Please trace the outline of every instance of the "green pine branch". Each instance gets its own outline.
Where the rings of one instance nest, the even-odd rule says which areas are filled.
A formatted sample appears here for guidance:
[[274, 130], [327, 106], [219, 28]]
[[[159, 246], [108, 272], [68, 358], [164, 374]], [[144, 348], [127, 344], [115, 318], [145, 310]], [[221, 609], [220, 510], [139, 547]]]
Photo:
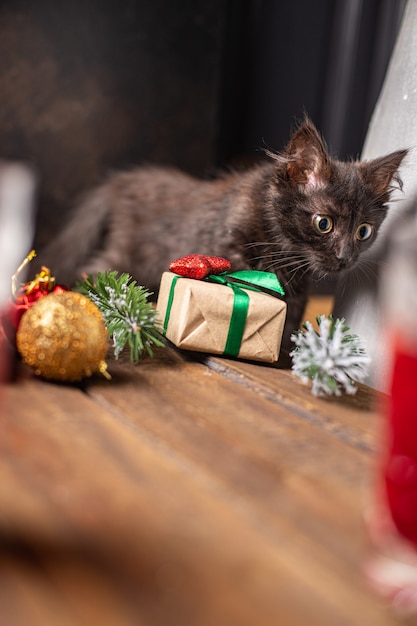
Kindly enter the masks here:
[[153, 347], [160, 347], [164, 346], [159, 328], [157, 311], [148, 301], [148, 297], [152, 294], [146, 289], [138, 285], [129, 274], [123, 273], [119, 276], [115, 270], [98, 273], [95, 283], [91, 275], [87, 276], [84, 280], [77, 283], [78, 290], [91, 299], [98, 308], [103, 316], [109, 336], [113, 339], [114, 355], [117, 359], [127, 344], [130, 348], [130, 358], [134, 363], [140, 359], [144, 351], [153, 357]]

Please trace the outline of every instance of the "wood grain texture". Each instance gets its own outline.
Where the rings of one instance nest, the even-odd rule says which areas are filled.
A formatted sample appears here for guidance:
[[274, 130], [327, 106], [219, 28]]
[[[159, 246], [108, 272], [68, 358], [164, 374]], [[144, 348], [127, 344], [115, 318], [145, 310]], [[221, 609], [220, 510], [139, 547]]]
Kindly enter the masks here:
[[287, 370], [263, 365], [183, 353], [167, 349], [135, 366], [125, 362], [110, 362], [111, 382], [95, 378], [79, 388], [42, 382], [23, 373], [16, 383], [3, 386], [0, 445], [0, 604], [5, 622], [11, 626], [78, 625], [235, 625], [250, 626], [358, 625], [392, 626], [399, 623], [364, 586], [360, 570], [368, 547], [362, 521], [364, 499], [372, 467], [379, 416], [370, 389], [361, 388], [357, 397], [333, 401], [315, 399]]

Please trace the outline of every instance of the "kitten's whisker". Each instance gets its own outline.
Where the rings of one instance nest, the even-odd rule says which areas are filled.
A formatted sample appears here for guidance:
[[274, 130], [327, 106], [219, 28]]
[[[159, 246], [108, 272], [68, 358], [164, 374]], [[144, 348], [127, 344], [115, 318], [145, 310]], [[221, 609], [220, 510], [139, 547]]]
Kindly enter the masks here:
[[305, 264], [307, 265], [305, 270], [304, 270], [299, 278], [302, 279], [307, 272], [308, 272], [310, 268], [309, 263]]
[[[357, 274], [359, 272], [369, 280], [372, 279], [373, 282], [377, 281], [378, 273], [381, 264], [371, 259], [360, 259], [357, 265]], [[382, 264], [385, 265], [385, 263]]]
[[365, 278], [368, 282], [372, 282], [375, 283], [377, 279], [377, 272], [372, 268], [365, 266], [359, 265], [358, 268], [359, 272], [356, 272], [357, 275]]
[[286, 281], [285, 285], [288, 287], [297, 275], [298, 272], [304, 268], [305, 268], [301, 275], [300, 279], [301, 278], [309, 271], [310, 267], [310, 263], [307, 259], [305, 262], [294, 268], [289, 272], [290, 274], [290, 278]]
[[270, 258], [276, 257], [277, 258], [305, 258], [305, 253], [298, 251], [274, 251], [270, 252], [265, 252], [252, 257], [253, 259]]
[[261, 242], [251, 242], [243, 244], [242, 245], [243, 248], [248, 248], [258, 246], [270, 246], [274, 244], [269, 244], [263, 241], [259, 241]]
[[283, 268], [303, 263], [306, 261], [306, 257], [299, 257], [301, 258], [284, 260], [278, 259], [270, 259], [271, 265], [275, 265]]
[[271, 258], [275, 257], [294, 258], [305, 258], [305, 255], [301, 253], [292, 253], [282, 252], [276, 251], [278, 252], [273, 252], [266, 254], [260, 255], [251, 258], [256, 259]]
[[304, 263], [302, 259], [284, 263], [278, 261], [274, 263], [273, 262], [265, 266], [270, 270], [282, 271], [287, 270], [292, 273], [295, 272], [306, 264], [308, 265], [310, 261], [304, 261]]
[[294, 254], [292, 253], [302, 254], [301, 248], [292, 249], [288, 248], [282, 249], [277, 249], [277, 243], [271, 242], [260, 241], [258, 242], [253, 242], [242, 244], [242, 248], [250, 248], [260, 246], [264, 247], [266, 251], [270, 250], [275, 253], [284, 255], [287, 254]]
[[288, 265], [292, 265], [303, 262], [305, 259], [305, 257], [295, 258], [283, 258], [283, 259], [272, 257], [270, 258], [259, 258], [257, 261], [263, 265], [278, 266], [285, 267]]

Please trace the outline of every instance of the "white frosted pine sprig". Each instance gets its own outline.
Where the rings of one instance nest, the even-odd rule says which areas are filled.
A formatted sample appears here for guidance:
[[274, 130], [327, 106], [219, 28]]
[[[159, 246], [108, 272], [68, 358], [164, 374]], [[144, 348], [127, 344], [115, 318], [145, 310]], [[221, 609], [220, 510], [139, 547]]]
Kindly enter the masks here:
[[350, 329], [345, 323], [345, 319], [322, 316], [317, 317], [318, 330], [308, 321], [303, 324], [302, 329], [291, 335], [291, 340], [295, 343], [295, 347], [290, 353], [292, 360], [292, 372], [305, 383], [312, 381], [312, 393], [316, 396], [334, 395], [339, 396], [344, 392], [352, 395], [356, 393], [357, 389], [356, 383], [364, 381], [368, 373], [369, 357], [366, 353], [364, 342], [358, 335], [350, 333]]

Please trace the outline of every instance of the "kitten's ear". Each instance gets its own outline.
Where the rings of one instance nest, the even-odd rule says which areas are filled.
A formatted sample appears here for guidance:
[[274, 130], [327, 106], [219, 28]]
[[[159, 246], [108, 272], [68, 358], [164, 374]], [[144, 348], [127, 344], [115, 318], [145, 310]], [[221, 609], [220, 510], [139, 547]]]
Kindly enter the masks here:
[[365, 182], [372, 187], [376, 195], [383, 197], [386, 193], [388, 198], [390, 192], [397, 188], [402, 189], [402, 181], [397, 171], [408, 152], [406, 149], [397, 151], [382, 157], [360, 163], [359, 167]]
[[290, 139], [285, 151], [287, 162], [287, 174], [290, 180], [295, 183], [306, 187], [306, 190], [311, 190], [324, 186], [330, 177], [330, 158], [323, 140], [313, 123], [306, 117], [304, 121], [294, 133]]

